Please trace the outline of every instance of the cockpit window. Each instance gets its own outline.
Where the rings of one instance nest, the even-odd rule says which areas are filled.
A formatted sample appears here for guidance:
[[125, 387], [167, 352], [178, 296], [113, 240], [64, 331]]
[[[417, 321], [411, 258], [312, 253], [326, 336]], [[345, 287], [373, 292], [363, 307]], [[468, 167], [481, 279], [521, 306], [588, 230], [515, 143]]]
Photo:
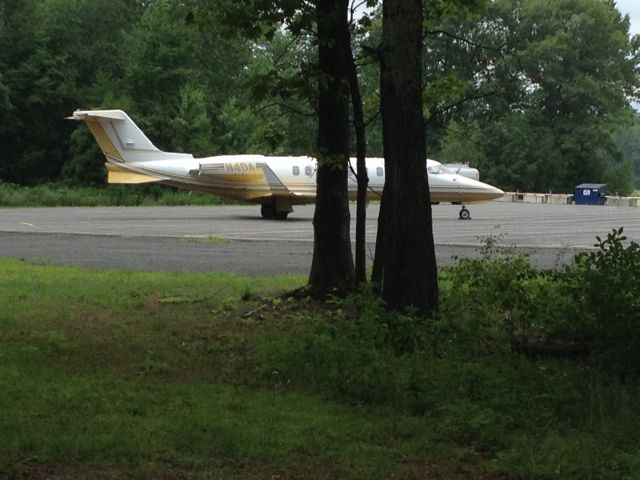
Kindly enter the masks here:
[[427, 169], [428, 174], [432, 175], [447, 174], [453, 174], [455, 173], [450, 170], [442, 165], [431, 165], [433, 166], [428, 166]]

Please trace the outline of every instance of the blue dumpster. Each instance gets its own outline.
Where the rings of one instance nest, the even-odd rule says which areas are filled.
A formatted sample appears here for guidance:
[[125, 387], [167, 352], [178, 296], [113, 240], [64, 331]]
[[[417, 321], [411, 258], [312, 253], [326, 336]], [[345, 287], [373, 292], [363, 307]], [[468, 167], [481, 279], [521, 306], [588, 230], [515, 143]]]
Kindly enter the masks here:
[[575, 203], [579, 205], [604, 205], [606, 200], [607, 188], [607, 184], [600, 184], [584, 183], [575, 187]]

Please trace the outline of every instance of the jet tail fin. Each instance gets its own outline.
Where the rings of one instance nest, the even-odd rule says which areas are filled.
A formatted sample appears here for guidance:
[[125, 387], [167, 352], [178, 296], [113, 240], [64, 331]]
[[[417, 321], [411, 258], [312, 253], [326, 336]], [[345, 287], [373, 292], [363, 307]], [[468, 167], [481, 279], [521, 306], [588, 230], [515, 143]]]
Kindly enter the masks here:
[[70, 118], [74, 120], [84, 120], [105, 156], [110, 163], [132, 163], [166, 159], [194, 158], [191, 154], [174, 153], [164, 152], [158, 149], [146, 136], [142, 131], [124, 111], [120, 110], [76, 110]]

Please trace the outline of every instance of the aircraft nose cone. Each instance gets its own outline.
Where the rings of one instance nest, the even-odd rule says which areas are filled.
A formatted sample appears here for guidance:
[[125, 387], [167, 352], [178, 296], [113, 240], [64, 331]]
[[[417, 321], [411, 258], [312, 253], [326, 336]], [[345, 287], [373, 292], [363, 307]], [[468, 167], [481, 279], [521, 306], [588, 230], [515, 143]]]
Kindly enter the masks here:
[[488, 184], [475, 180], [458, 176], [456, 180], [458, 184], [458, 190], [465, 199], [466, 202], [478, 202], [496, 199], [504, 196], [504, 192], [500, 189]]
[[487, 195], [489, 199], [497, 199], [503, 197], [505, 193], [501, 189], [488, 185], [487, 184], [488, 190]]

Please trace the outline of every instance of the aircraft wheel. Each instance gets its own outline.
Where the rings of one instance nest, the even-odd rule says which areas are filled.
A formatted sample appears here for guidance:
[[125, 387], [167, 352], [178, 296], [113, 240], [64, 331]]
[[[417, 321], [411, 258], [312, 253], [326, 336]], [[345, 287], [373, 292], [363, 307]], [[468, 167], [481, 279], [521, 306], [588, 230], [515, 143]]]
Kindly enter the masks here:
[[289, 212], [276, 211], [274, 217], [277, 220], [286, 220]]
[[275, 214], [276, 214], [275, 209], [273, 205], [268, 203], [266, 203], [261, 205], [261, 214], [264, 219], [273, 219]]
[[471, 219], [470, 215], [470, 211], [466, 208], [464, 207], [460, 210], [459, 215], [459, 219], [462, 220], [469, 220]]

